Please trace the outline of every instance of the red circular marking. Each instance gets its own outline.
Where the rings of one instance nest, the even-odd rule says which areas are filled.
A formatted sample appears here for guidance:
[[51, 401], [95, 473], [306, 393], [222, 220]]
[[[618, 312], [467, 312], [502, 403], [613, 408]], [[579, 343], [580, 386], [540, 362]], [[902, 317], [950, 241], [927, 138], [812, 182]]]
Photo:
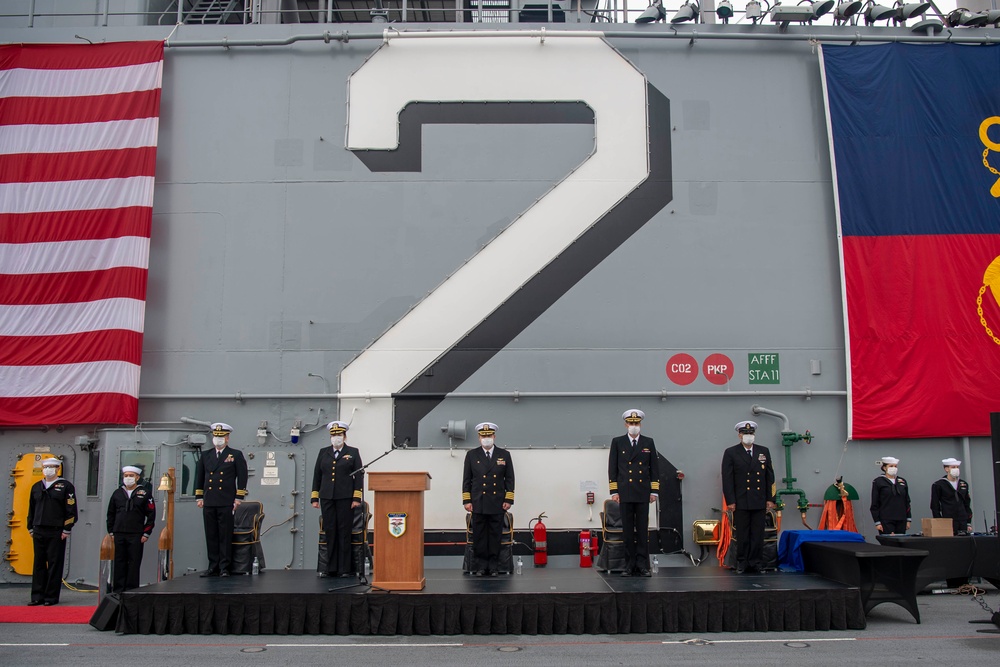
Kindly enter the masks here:
[[687, 385], [692, 383], [698, 376], [698, 364], [696, 359], [691, 355], [684, 353], [679, 353], [671, 357], [666, 364], [666, 373], [669, 379], [674, 383], [680, 385]]
[[707, 380], [712, 383], [718, 385], [723, 385], [732, 380], [734, 376], [735, 370], [732, 360], [726, 355], [719, 353], [713, 353], [706, 358], [703, 365], [702, 370]]

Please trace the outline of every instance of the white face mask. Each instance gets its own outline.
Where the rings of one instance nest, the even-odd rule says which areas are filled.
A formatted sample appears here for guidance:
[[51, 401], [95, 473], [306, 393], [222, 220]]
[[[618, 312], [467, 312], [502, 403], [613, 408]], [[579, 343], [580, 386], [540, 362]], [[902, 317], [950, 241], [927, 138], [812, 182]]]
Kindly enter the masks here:
[[628, 434], [633, 437], [639, 435], [640, 431], [640, 426], [636, 425], [628, 425], [627, 430]]
[[331, 437], [331, 444], [335, 447], [340, 447], [344, 444], [345, 438], [343, 435], [335, 435]]
[[891, 477], [895, 477], [898, 471], [898, 467], [894, 466], [887, 466], [886, 471], [887, 475]]
[[226, 443], [225, 437], [213, 437], [212, 441], [214, 446], [218, 448], [223, 448]]
[[960, 472], [960, 468], [956, 467], [954, 467], [949, 470], [949, 474], [952, 478], [957, 479], [959, 478]]
[[56, 476], [58, 468], [51, 466], [43, 466], [42, 470], [43, 474], [46, 478], [51, 478]]
[[487, 449], [491, 449], [494, 443], [494, 438], [490, 437], [481, 438], [481, 443], [484, 448]]
[[755, 434], [742, 434], [741, 437], [741, 441], [743, 445], [748, 446], [752, 445], [755, 441]]
[[137, 481], [135, 477], [131, 476], [124, 476], [123, 481], [124, 485], [129, 488], [135, 486]]

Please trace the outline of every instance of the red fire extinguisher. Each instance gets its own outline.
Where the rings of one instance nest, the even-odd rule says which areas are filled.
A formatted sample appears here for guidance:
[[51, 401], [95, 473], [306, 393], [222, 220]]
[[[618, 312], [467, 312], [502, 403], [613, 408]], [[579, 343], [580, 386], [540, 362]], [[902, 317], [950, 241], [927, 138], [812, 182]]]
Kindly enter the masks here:
[[544, 512], [537, 517], [529, 522], [529, 530], [531, 527], [531, 522], [536, 522], [532, 531], [534, 546], [534, 567], [545, 567], [547, 564], [547, 531], [546, 527], [542, 521], [546, 516]]
[[592, 548], [591, 533], [589, 529], [581, 531], [579, 539], [580, 563], [580, 567], [588, 568], [592, 566]]

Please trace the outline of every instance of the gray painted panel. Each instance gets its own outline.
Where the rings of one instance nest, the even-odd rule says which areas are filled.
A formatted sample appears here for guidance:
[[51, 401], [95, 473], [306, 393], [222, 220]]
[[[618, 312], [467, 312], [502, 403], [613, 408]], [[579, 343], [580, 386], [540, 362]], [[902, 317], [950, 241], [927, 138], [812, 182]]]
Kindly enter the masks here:
[[[448, 447], [440, 428], [455, 419], [499, 422], [498, 444], [540, 449], [601, 446], [621, 431], [620, 412], [633, 404], [648, 412], [644, 430], [685, 474], [685, 521], [712, 517], [720, 502], [719, 461], [737, 419], [751, 418], [754, 403], [787, 413], [795, 431], [812, 430], [817, 440], [794, 447], [795, 474], [813, 502], [841, 474], [862, 493], [854, 508], [864, 533], [874, 533], [866, 509], [877, 457], [895, 454], [912, 486], [914, 518], [929, 516], [929, 488], [945, 456], [963, 456], [959, 439], [846, 443], [845, 397], [729, 396], [744, 389], [843, 390], [846, 384], [844, 334], [831, 176], [817, 58], [806, 43], [619, 41], [614, 44], [672, 101], [673, 200], [460, 387], [458, 391], [713, 391], [707, 398], [449, 398], [419, 424], [421, 445]], [[338, 373], [355, 355], [500, 231], [594, 149], [591, 126], [432, 126], [425, 128], [422, 173], [373, 174], [343, 146], [348, 78], [379, 42], [355, 40], [348, 44], [308, 44], [276, 49], [168, 49], [165, 66], [141, 392], [179, 396], [139, 401], [143, 421], [224, 420], [236, 426], [235, 442], [252, 443], [257, 422], [264, 419], [281, 440], [297, 418], [310, 425], [296, 449], [274, 443], [246, 450], [296, 451], [298, 507], [303, 505], [315, 452], [327, 442], [323, 425], [337, 414], [333, 398], [280, 398], [280, 394], [326, 394], [339, 388]], [[103, 462], [102, 496], [80, 503], [89, 526], [73, 534], [70, 579], [95, 580], [105, 493], [113, 481], [117, 449], [177, 441], [193, 427], [144, 425], [144, 429], [99, 431]], [[268, 565], [314, 568], [317, 512], [305, 506], [294, 534], [286, 523], [268, 532]], [[685, 389], [670, 383], [663, 366], [677, 352], [690, 353], [700, 362], [713, 351], [732, 356], [738, 373], [728, 387], [710, 384], [702, 374]], [[518, 523], [546, 509], [559, 525], [584, 498], [544, 499], [548, 470], [535, 469], [530, 452], [518, 452], [518, 473], [550, 506], [517, 505]], [[963, 471], [973, 487], [977, 529], [992, 506], [988, 439], [975, 437]], [[74, 427], [64, 432], [0, 432], [0, 452], [46, 443], [77, 453], [74, 483], [85, 488], [85, 469], [72, 439], [90, 431]], [[205, 566], [201, 519], [192, 499], [178, 500], [177, 521], [191, 537], [177, 553], [177, 571]], [[747, 351], [773, 351], [781, 354], [782, 385], [749, 385], [745, 379]], [[602, 466], [583, 467], [579, 451], [559, 451], [560, 470], [604, 484]], [[783, 465], [778, 420], [759, 416], [759, 438]], [[292, 489], [284, 486], [271, 498], [265, 528], [288, 517]], [[91, 31], [111, 39], [163, 38], [169, 29]], [[276, 37], [303, 31], [301, 26], [248, 27], [245, 34]], [[453, 468], [442, 469], [434, 488], [460, 493]], [[74, 30], [33, 31], [39, 41], [73, 41]], [[180, 448], [160, 447], [158, 466], [179, 465]], [[383, 443], [359, 443], [367, 460], [383, 452]], [[237, 392], [273, 395], [270, 399], [237, 400]], [[4, 41], [21, 41], [23, 33], [4, 29]], [[398, 452], [393, 466], [422, 453]], [[822, 374], [811, 375], [809, 360], [821, 360]], [[145, 580], [156, 549], [147, 549]], [[231, 32], [205, 27], [205, 36]]]

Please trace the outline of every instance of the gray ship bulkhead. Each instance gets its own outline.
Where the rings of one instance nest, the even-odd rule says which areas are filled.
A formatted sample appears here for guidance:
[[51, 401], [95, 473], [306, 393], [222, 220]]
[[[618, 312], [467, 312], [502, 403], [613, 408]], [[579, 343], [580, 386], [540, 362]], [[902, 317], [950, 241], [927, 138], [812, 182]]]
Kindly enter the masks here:
[[[208, 431], [196, 422], [224, 421], [235, 426], [231, 444], [252, 455], [249, 498], [264, 502], [268, 567], [315, 568], [319, 513], [307, 504], [316, 452], [328, 443], [325, 422], [338, 418], [361, 425], [378, 396], [337, 399], [343, 370], [438, 287], [463, 275], [460, 270], [603, 147], [595, 142], [595, 122], [433, 122], [420, 126], [420, 171], [374, 171], [344, 144], [349, 113], [348, 82], [382, 45], [378, 26], [358, 24], [350, 41], [304, 41], [284, 46], [167, 48], [164, 67], [138, 427], [17, 429], [0, 430], [0, 456], [12, 466], [17, 454], [50, 451], [66, 455], [68, 475], [80, 490], [80, 522], [70, 541], [68, 580], [95, 581], [106, 506], [124, 456], [145, 452], [154, 484], [169, 466], [178, 469], [176, 574], [206, 566], [201, 517], [190, 492], [195, 437]], [[782, 484], [781, 419], [751, 413], [755, 404], [786, 414], [794, 432], [810, 430], [816, 439], [793, 448], [796, 482], [815, 504], [839, 474], [862, 494], [854, 506], [860, 530], [872, 537], [868, 492], [879, 456], [895, 455], [912, 487], [914, 521], [929, 515], [929, 489], [944, 457], [958, 456], [973, 490], [977, 531], [994, 511], [988, 438], [847, 442], [844, 321], [829, 148], [817, 52], [809, 42], [608, 38], [609, 44], [669, 102], [648, 119], [668, 140], [671, 196], [632, 233], [594, 245], [579, 261], [591, 262], [519, 326], [499, 350], [469, 346], [467, 376], [428, 403], [405, 450], [394, 451], [371, 470], [429, 470], [426, 526], [455, 532], [465, 526], [460, 494], [463, 450], [475, 444], [474, 424], [485, 419], [498, 424], [497, 443], [512, 450], [518, 481], [513, 513], [518, 530], [543, 511], [551, 529], [598, 528], [584, 494], [595, 489], [599, 504], [607, 495], [607, 444], [624, 429], [619, 415], [630, 406], [646, 411], [643, 431], [684, 475], [684, 521], [716, 517], [721, 502], [720, 459], [740, 418], [759, 421], [758, 442], [770, 446]], [[171, 26], [14, 27], [0, 22], [0, 42], [162, 39]], [[304, 25], [184, 26], [171, 40], [281, 39], [317, 29]], [[781, 376], [776, 384], [751, 384], [748, 354], [776, 354]], [[442, 328], [456, 327], [490, 279], [463, 288], [468, 298], [434, 314]], [[691, 385], [679, 386], [667, 376], [668, 359], [683, 352], [695, 358], [700, 370]], [[731, 358], [736, 375], [718, 385], [700, 366], [716, 352]], [[392, 447], [392, 437], [357, 438], [347, 437], [368, 462]], [[432, 393], [446, 384], [433, 360], [409, 379]], [[577, 72], [570, 61], [556, 79], [602, 79], [602, 71]], [[142, 583], [156, 580], [155, 548], [147, 547]], [[785, 528], [800, 524], [793, 508], [784, 515]], [[534, 243], [549, 239], [542, 217]], [[257, 429], [264, 420], [269, 435], [258, 445]], [[303, 428], [297, 444], [289, 436], [297, 421]], [[2, 567], [4, 581], [27, 581]], [[10, 489], [3, 489], [3, 507], [11, 507]], [[405, 395], [393, 402], [398, 420]]]

